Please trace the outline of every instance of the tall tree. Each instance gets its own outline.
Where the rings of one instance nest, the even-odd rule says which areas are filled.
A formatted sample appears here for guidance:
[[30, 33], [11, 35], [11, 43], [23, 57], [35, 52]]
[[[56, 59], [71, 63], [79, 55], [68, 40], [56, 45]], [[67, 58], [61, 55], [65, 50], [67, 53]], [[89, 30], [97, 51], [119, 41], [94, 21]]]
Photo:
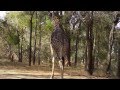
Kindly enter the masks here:
[[73, 31], [76, 31], [76, 35], [75, 39], [76, 37], [75, 42], [75, 59], [74, 66], [78, 65], [77, 64], [77, 59], [78, 49], [79, 39], [81, 26], [81, 21], [79, 16], [79, 12], [78, 11], [74, 11], [76, 12], [73, 12], [73, 14], [71, 18], [71, 23], [73, 27]]
[[31, 62], [32, 54], [32, 32], [33, 24], [32, 23], [33, 19], [34, 11], [30, 11], [30, 36], [29, 49], [29, 66], [31, 66]]
[[[112, 49], [114, 41], [114, 37], [115, 27], [115, 22], [114, 24], [113, 22], [112, 27], [109, 34], [108, 49], [108, 53], [107, 56], [108, 66], [106, 70], [107, 73], [110, 73], [111, 69], [111, 57]], [[114, 22], [117, 12], [113, 12], [113, 20]]]
[[[22, 56], [23, 44], [23, 36], [22, 34], [20, 38], [20, 34], [18, 30], [17, 31], [18, 37], [20, 41], [19, 40], [18, 47], [18, 52], [19, 58], [18, 62], [22, 62]], [[23, 33], [23, 28], [22, 31]]]
[[35, 65], [36, 57], [36, 46], [37, 34], [37, 18], [38, 20], [37, 14], [37, 10], [36, 13], [36, 21], [35, 34], [34, 44], [34, 48], [33, 59], [33, 65]]
[[[42, 34], [41, 25], [40, 23], [39, 28], [39, 36], [40, 36], [39, 40], [39, 44], [38, 57], [38, 65], [40, 65], [41, 57], [41, 34], [42, 36], [41, 32]], [[40, 21], [41, 23], [41, 18]]]
[[[20, 56], [21, 55], [20, 48], [20, 42], [18, 44], [18, 62], [22, 62]], [[17, 29], [17, 34], [20, 41], [20, 35], [20, 34], [18, 30]]]
[[74, 66], [78, 65], [77, 64], [77, 60], [78, 48], [79, 37], [79, 33], [78, 32], [80, 31], [77, 30], [76, 40], [75, 49], [75, 59]]
[[87, 53], [88, 57], [87, 55], [88, 67], [88, 71], [91, 76], [93, 74], [94, 66], [93, 52], [93, 11], [91, 11], [88, 13], [88, 17], [87, 20], [88, 18], [87, 25], [87, 29], [86, 33], [87, 39], [87, 45], [88, 53], [87, 51], [88, 55]]
[[[71, 54], [71, 36], [70, 27], [68, 26], [70, 26], [69, 22], [71, 18], [72, 14], [72, 11], [65, 11], [65, 16], [64, 14], [65, 21], [64, 23], [66, 23], [62, 26], [64, 26], [65, 31], [68, 38], [69, 45], [69, 49], [68, 52], [69, 50], [68, 57], [68, 61], [72, 61], [70, 60]], [[69, 64], [67, 63], [67, 65], [71, 65]]]
[[120, 78], [120, 41], [118, 41], [118, 47], [116, 48], [118, 48], [117, 61], [117, 77]]

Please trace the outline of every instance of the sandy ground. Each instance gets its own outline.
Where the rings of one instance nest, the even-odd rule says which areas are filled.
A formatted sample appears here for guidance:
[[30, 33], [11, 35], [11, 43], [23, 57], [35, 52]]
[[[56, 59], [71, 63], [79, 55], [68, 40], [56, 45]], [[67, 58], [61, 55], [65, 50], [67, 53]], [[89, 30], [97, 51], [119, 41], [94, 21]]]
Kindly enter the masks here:
[[[19, 62], [13, 63], [9, 62], [8, 60], [2, 59], [0, 61], [0, 79], [50, 79], [51, 72], [51, 68], [47, 66], [43, 65], [44, 66], [37, 66], [37, 65], [35, 66], [31, 65], [33, 66], [28, 66], [28, 64], [22, 63], [17, 63]], [[64, 79], [109, 79], [103, 76], [101, 77], [91, 76], [87, 75], [84, 70], [82, 71], [79, 69], [73, 68], [75, 69], [71, 68], [65, 68], [64, 77]], [[59, 68], [54, 68], [56, 69], [54, 75], [54, 79], [60, 79], [60, 72]]]
[[[23, 70], [25, 71], [17, 70], [7, 70], [4, 69], [0, 70], [0, 79], [50, 79], [50, 76], [51, 72], [47, 71], [43, 72], [45, 71], [29, 71], [25, 70], [27, 71]], [[91, 76], [87, 77], [89, 76], [71, 76], [65, 73], [64, 74], [64, 79], [108, 79], [104, 77], [99, 77]], [[55, 72], [54, 80], [55, 79], [60, 79], [60, 73]]]

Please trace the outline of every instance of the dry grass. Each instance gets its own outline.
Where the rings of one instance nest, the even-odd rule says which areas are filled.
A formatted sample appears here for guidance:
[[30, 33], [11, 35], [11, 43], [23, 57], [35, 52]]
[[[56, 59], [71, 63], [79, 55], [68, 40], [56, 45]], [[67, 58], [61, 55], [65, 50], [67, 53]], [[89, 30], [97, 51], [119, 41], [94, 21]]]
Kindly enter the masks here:
[[[0, 78], [3, 79], [9, 78], [14, 79], [18, 78], [22, 79], [20, 78], [32, 79], [30, 78], [35, 79], [49, 79], [49, 78], [51, 74], [51, 67], [47, 64], [45, 64], [45, 63], [40, 66], [36, 65], [28, 66], [28, 63], [12, 62], [8, 61], [10, 60], [4, 59], [0, 59]], [[94, 76], [91, 76], [85, 71], [83, 66], [77, 66], [76, 68], [74, 67], [65, 67], [64, 76], [64, 78], [69, 79], [106, 79], [106, 75], [103, 73], [105, 72], [99, 71], [96, 70], [93, 75]], [[60, 70], [58, 66], [56, 64], [55, 69], [55, 78], [58, 79], [60, 78]]]

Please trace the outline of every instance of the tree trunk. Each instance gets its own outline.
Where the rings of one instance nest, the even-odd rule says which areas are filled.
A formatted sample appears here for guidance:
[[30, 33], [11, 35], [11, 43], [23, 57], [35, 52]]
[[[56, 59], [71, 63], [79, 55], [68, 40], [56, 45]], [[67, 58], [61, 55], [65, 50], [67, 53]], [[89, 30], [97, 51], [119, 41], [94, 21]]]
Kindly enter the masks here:
[[77, 30], [76, 42], [75, 49], [75, 59], [74, 66], [78, 65], [77, 64], [77, 55], [78, 49], [78, 45], [79, 39], [78, 41], [79, 37], [78, 32]]
[[40, 59], [41, 53], [40, 55], [41, 47], [41, 35], [42, 31], [41, 28], [41, 24], [39, 27], [40, 32], [39, 30], [39, 33], [40, 37], [39, 41], [39, 45], [38, 56], [38, 65], [40, 65], [41, 57]]
[[67, 33], [68, 37], [69, 48], [68, 51], [68, 60], [67, 67], [68, 65], [71, 66], [70, 60], [71, 52], [71, 39], [70, 34], [70, 30], [66, 29], [68, 30], [66, 30], [68, 34]]
[[30, 37], [29, 50], [29, 66], [31, 66], [31, 48], [32, 36], [32, 19], [31, 17], [30, 24]]
[[21, 62], [20, 58], [21, 60], [20, 54], [21, 56], [20, 47], [20, 38], [19, 31], [17, 29], [17, 34], [19, 39], [18, 48], [18, 62]]
[[33, 65], [35, 65], [36, 57], [36, 45], [37, 33], [37, 10], [36, 12], [36, 21], [35, 34], [35, 38], [34, 47], [33, 60]]
[[65, 14], [69, 16], [66, 18], [67, 23], [66, 21], [66, 31], [68, 39], [69, 46], [68, 53], [68, 62], [69, 60], [68, 65], [71, 66], [71, 61], [70, 63], [71, 59], [70, 61], [71, 55], [71, 36], [70, 38], [71, 35], [69, 26], [69, 22], [68, 21], [70, 20], [71, 14], [70, 16], [71, 13], [67, 11], [65, 11]]
[[[97, 49], [96, 54], [97, 54], [95, 61], [96, 60], [96, 68], [98, 68], [99, 65], [99, 58], [98, 55], [100, 50], [99, 42], [100, 42], [100, 36], [97, 34], [97, 32], [96, 32], [98, 38], [97, 38], [97, 41], [96, 41], [96, 49]], [[97, 31], [97, 30], [96, 30]]]
[[96, 38], [94, 38], [93, 43], [93, 55], [95, 56], [93, 56], [95, 63], [96, 61]]
[[[112, 48], [114, 41], [115, 27], [115, 23], [113, 23], [112, 26], [112, 28], [109, 35], [108, 48], [108, 52], [107, 56], [108, 66], [106, 69], [106, 73], [110, 73], [111, 69], [111, 58]], [[118, 13], [116, 10], [113, 14], [113, 21], [117, 19], [116, 18]]]
[[12, 47], [10, 43], [9, 45], [9, 58], [11, 61], [12, 63], [13, 61], [12, 57], [11, 59], [12, 53]]
[[[40, 57], [42, 55], [40, 53], [41, 52], [41, 34], [40, 34], [40, 39], [39, 39], [39, 50], [38, 50], [38, 65], [40, 65], [41, 58]], [[40, 32], [41, 33], [41, 32]]]
[[21, 42], [20, 49], [20, 58], [19, 62], [22, 62], [22, 44]]
[[[94, 56], [93, 59], [94, 57], [95, 67], [97, 67], [98, 63], [97, 53], [98, 51], [97, 44], [98, 34], [96, 33], [98, 33], [96, 29], [95, 31], [94, 38], [93, 42], [94, 40], [93, 45], [93, 52]], [[98, 41], [98, 43], [99, 43], [99, 42]]]
[[120, 78], [120, 39], [119, 35], [120, 31], [114, 30], [114, 37], [115, 35], [114, 42], [114, 49], [115, 55], [115, 59], [117, 62], [117, 70], [116, 75], [119, 80]]
[[31, 15], [30, 20], [30, 37], [29, 50], [29, 66], [31, 66], [31, 62], [32, 52], [32, 22], [34, 11]]
[[22, 37], [20, 50], [20, 62], [22, 62], [23, 56], [23, 34]]
[[112, 49], [114, 38], [114, 32], [115, 28], [114, 30], [115, 25], [113, 23], [112, 28], [109, 35], [109, 39], [108, 48], [107, 61], [109, 62], [108, 65], [107, 70], [106, 68], [106, 73], [109, 73], [111, 70], [111, 55]]
[[[92, 51], [93, 53], [93, 11], [89, 14], [91, 14], [89, 18], [89, 20], [87, 24], [88, 24], [87, 29], [87, 36], [88, 34], [87, 38], [87, 42], [88, 54], [88, 59], [87, 57], [88, 61], [88, 71], [91, 76], [93, 74], [94, 66], [94, 61]], [[91, 18], [90, 19], [90, 17], [91, 17]]]
[[84, 52], [85, 58], [84, 56], [85, 60], [85, 71], [89, 70], [88, 69], [88, 58], [87, 60], [88, 56], [87, 54], [88, 50], [87, 47], [87, 43], [86, 41], [85, 54]]
[[76, 41], [75, 50], [76, 50], [75, 53], [75, 59], [74, 66], [78, 65], [77, 64], [77, 60], [78, 50], [79, 38], [81, 26], [81, 22], [79, 22], [79, 29], [77, 31]]
[[116, 46], [118, 50], [118, 51], [117, 54], [118, 52], [117, 57], [117, 76], [120, 80], [120, 43], [119, 39], [117, 40], [118, 46], [116, 44]]
[[21, 55], [20, 48], [20, 41], [18, 44], [18, 62], [22, 61], [19, 59], [21, 59], [20, 56]]

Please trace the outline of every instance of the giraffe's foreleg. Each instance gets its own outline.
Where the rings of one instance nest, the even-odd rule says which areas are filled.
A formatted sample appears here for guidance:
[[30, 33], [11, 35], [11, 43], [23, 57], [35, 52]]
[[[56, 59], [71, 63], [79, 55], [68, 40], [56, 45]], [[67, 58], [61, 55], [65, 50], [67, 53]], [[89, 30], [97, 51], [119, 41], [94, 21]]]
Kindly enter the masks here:
[[53, 79], [54, 77], [54, 64], [55, 58], [53, 56], [52, 61], [52, 73], [50, 78]]
[[61, 79], [63, 79], [63, 75], [64, 71], [63, 61], [61, 60], [60, 59], [59, 64], [61, 72]]
[[53, 49], [50, 43], [51, 54], [52, 58], [52, 73], [50, 79], [53, 79], [54, 75], [54, 63], [55, 59]]

